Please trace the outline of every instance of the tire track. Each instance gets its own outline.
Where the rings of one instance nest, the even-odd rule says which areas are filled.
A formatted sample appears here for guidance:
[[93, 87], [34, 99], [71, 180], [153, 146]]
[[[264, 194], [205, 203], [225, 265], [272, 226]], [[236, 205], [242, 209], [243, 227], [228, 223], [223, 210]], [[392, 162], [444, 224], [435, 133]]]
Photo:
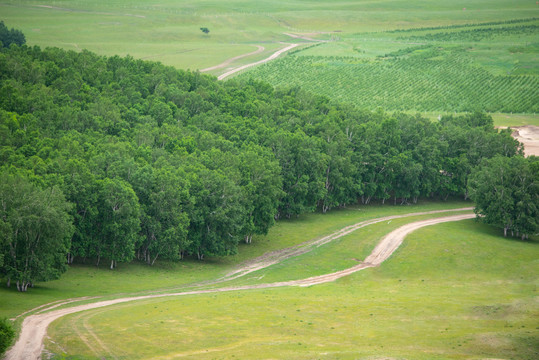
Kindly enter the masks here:
[[259, 61], [252, 63], [244, 65], [229, 71], [219, 76], [218, 75], [218, 80], [222, 80], [240, 71], [248, 68], [254, 66], [268, 62], [276, 58], [281, 55], [281, 54], [294, 48], [298, 46], [300, 44], [290, 44], [290, 45], [284, 48], [277, 51], [271, 55], [269, 57]]
[[[258, 289], [292, 286], [310, 286], [334, 281], [340, 278], [370, 267], [378, 266], [392, 255], [408, 234], [422, 227], [447, 222], [474, 218], [476, 214], [469, 213], [442, 217], [414, 222], [404, 225], [384, 236], [372, 252], [362, 263], [350, 268], [329, 274], [312, 277], [305, 279], [253, 285], [236, 286], [162, 294], [135, 296], [91, 303], [55, 310], [45, 313], [30, 315], [24, 319], [19, 338], [15, 344], [5, 355], [5, 360], [17, 360], [40, 359], [44, 348], [43, 342], [48, 325], [55, 320], [66, 315], [87, 310], [133, 301], [169, 297]], [[311, 246], [326, 243], [365, 226], [379, 222], [386, 221], [390, 218], [413, 216], [413, 214], [408, 214], [370, 220], [346, 227], [331, 235], [308, 243]], [[450, 210], [419, 213], [414, 214], [431, 214], [456, 211], [468, 211], [472, 208]], [[230, 280], [249, 273], [244, 271], [242, 275], [227, 278]], [[218, 279], [215, 283], [226, 281], [222, 279]]]
[[260, 53], [266, 49], [264, 47], [259, 45], [254, 45], [258, 48], [255, 51], [237, 56], [229, 59], [218, 65], [210, 67], [200, 70], [200, 72], [205, 72], [218, 69], [225, 67], [229, 65], [233, 62], [242, 58], [255, 55]]

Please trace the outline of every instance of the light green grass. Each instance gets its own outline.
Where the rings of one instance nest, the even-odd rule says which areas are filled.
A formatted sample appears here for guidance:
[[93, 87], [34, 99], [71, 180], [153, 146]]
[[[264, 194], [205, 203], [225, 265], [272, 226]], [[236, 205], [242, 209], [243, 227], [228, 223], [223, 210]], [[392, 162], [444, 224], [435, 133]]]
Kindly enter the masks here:
[[152, 267], [136, 262], [129, 264], [120, 263], [115, 271], [110, 271], [107, 266], [96, 267], [89, 260], [87, 265], [74, 265], [58, 280], [37, 284], [26, 293], [18, 293], [14, 287], [8, 289], [0, 285], [0, 317], [12, 318], [28, 310], [57, 300], [88, 296], [118, 297], [122, 294], [130, 294], [167, 289], [184, 289], [187, 285], [217, 278], [242, 262], [273, 250], [285, 248], [332, 233], [346, 226], [365, 220], [394, 214], [455, 208], [470, 206], [469, 202], [460, 201], [439, 203], [426, 201], [413, 206], [387, 206], [376, 205], [353, 207], [347, 209], [335, 210], [325, 214], [316, 213], [303, 215], [296, 219], [279, 221], [266, 236], [256, 236], [251, 245], [240, 244], [238, 255], [221, 258], [207, 258], [203, 263], [189, 258], [178, 263], [159, 261]]
[[[528, 114], [494, 113], [488, 113], [493, 119], [494, 127], [513, 127], [530, 125], [539, 126], [539, 114]], [[464, 115], [464, 113], [458, 113], [434, 112], [420, 112], [408, 111], [407, 113], [414, 115], [418, 113], [423, 117], [435, 121], [440, 117], [447, 116], [447, 115], [458, 116]]]
[[[471, 220], [428, 227], [411, 234], [395, 254], [378, 268], [368, 269], [331, 283], [305, 288], [283, 288], [191, 296], [126, 304], [68, 316], [52, 324], [49, 331], [55, 343], [47, 346], [54, 351], [66, 350], [77, 358], [94, 358], [113, 356], [120, 358], [143, 358], [234, 359], [288, 358], [293, 359], [367, 359], [374, 358], [447, 359], [491, 358], [532, 359], [538, 356], [539, 334], [536, 320], [539, 315], [537, 296], [539, 247], [537, 242], [523, 242], [500, 237], [499, 232]], [[78, 332], [86, 335], [89, 346], [80, 340]]]
[[[415, 27], [470, 23], [528, 17], [538, 12], [534, 2], [520, 0], [476, 1], [472, 4], [462, 0], [425, 6], [425, 1], [384, 0], [376, 1], [359, 1], [349, 0], [331, 1], [315, 0], [307, 2], [299, 0], [282, 1], [272, 0], [261, 1], [239, 0], [232, 1], [218, 0], [197, 1], [179, 0], [150, 1], [146, 0], [86, 1], [57, 0], [53, 1], [18, 0], [0, 0], [1, 19], [9, 26], [23, 30], [30, 45], [55, 46], [76, 50], [85, 48], [103, 55], [130, 54], [136, 58], [152, 57], [167, 64], [183, 68], [199, 69], [220, 63], [225, 55], [231, 51], [230, 57], [244, 53], [242, 48], [223, 50], [223, 45], [256, 43], [260, 45], [291, 40], [282, 32], [312, 33], [322, 39], [330, 38], [330, 32], [337, 36], [366, 32]], [[204, 25], [211, 30], [208, 37], [198, 29]]]
[[522, 114], [509, 114], [493, 113], [489, 115], [493, 117], [495, 127], [496, 126], [521, 126], [530, 125], [539, 126], [539, 114], [528, 114], [530, 115]]
[[[299, 58], [291, 62], [284, 59], [236, 75], [261, 79], [276, 85], [300, 85], [308, 90], [341, 101], [355, 103], [361, 108], [415, 111], [476, 111], [534, 114], [538, 112], [538, 89], [537, 31], [501, 34], [478, 41], [465, 35], [468, 30], [478, 28], [447, 28], [401, 33], [387, 33], [388, 30], [447, 26], [539, 18], [539, 6], [532, 1], [522, 0], [427, 2], [423, 0], [333, 1], [314, 0], [308, 1], [294, 0], [288, 1], [210, 0], [194, 2], [183, 0], [49, 1], [21, 0], [0, 0], [1, 19], [8, 25], [24, 30], [29, 45], [56, 46], [77, 51], [85, 48], [103, 55], [130, 55], [137, 58], [159, 61], [180, 68], [198, 70], [217, 65], [233, 57], [251, 52], [256, 44], [266, 48], [265, 53], [235, 61], [233, 67], [263, 59], [285, 43], [297, 42], [307, 45], [308, 41], [291, 38], [284, 33], [305, 34], [314, 38], [331, 41], [295, 54]], [[400, 64], [390, 59], [381, 60], [377, 57], [426, 43], [442, 50], [435, 62], [418, 60], [416, 52], [409, 65], [401, 66], [408, 58], [403, 56]], [[414, 37], [446, 32], [456, 34], [454, 38], [427, 40]], [[484, 25], [499, 30], [516, 24]], [[204, 26], [211, 30], [207, 36], [199, 30]], [[223, 69], [209, 72], [217, 76], [227, 71]], [[537, 21], [532, 20], [525, 25], [536, 25]]]
[[[369, 255], [381, 238], [391, 231], [410, 222], [443, 216], [448, 214], [431, 214], [391, 220], [371, 225], [322, 246], [318, 247], [307, 253], [284, 261], [269, 268], [254, 272], [245, 277], [233, 282], [233, 284], [240, 284], [267, 283], [301, 279], [335, 272], [355, 266]], [[460, 212], [450, 213], [457, 215]]]

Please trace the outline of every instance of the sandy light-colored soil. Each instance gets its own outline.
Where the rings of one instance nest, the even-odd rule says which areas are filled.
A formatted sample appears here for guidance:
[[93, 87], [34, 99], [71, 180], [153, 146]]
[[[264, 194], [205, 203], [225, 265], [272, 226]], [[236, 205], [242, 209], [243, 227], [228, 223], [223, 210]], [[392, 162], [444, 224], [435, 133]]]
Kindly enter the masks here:
[[[20, 335], [16, 343], [6, 354], [5, 360], [17, 360], [40, 359], [44, 346], [43, 342], [48, 325], [53, 321], [63, 316], [74, 313], [126, 302], [156, 298], [187, 295], [223, 292], [290, 286], [309, 286], [334, 281], [340, 278], [370, 267], [377, 266], [390, 257], [393, 252], [398, 248], [406, 236], [413, 231], [422, 227], [452, 221], [456, 221], [473, 218], [474, 214], [468, 213], [464, 214], [452, 215], [414, 222], [403, 226], [386, 235], [364, 261], [354, 267], [333, 273], [297, 280], [262, 284], [189, 291], [161, 294], [135, 296], [91, 303], [53, 310], [59, 306], [73, 301], [56, 302], [37, 313], [24, 318]], [[472, 210], [469, 208], [444, 211], [438, 211], [392, 216], [365, 221], [344, 228], [328, 236], [301, 244], [296, 247], [285, 249], [279, 252], [273, 252], [253, 260], [242, 267], [230, 273], [223, 278], [217, 280], [213, 283], [218, 283], [239, 277], [261, 268], [266, 267], [290, 257], [306, 252], [313, 247], [322, 245], [352, 232], [362, 227], [379, 222], [408, 216], [455, 211]]]
[[207, 68], [200, 70], [202, 72], [206, 72], [226, 67], [230, 65], [233, 62], [242, 58], [255, 55], [260, 53], [266, 49], [262, 46], [256, 44], [257, 50], [254, 51], [249, 53], [240, 55], [229, 59], [218, 65]]
[[238, 72], [248, 68], [254, 66], [268, 62], [275, 59], [283, 53], [292, 49], [298, 46], [300, 44], [288, 44], [288, 46], [277, 51], [271, 55], [269, 57], [253, 63], [247, 64], [231, 70], [219, 76], [218, 75], [218, 80], [222, 80]]
[[524, 151], [526, 156], [534, 155], [539, 157], [539, 126], [529, 125], [525, 125], [527, 126], [512, 127], [513, 133], [513, 137], [519, 141], [524, 144]]

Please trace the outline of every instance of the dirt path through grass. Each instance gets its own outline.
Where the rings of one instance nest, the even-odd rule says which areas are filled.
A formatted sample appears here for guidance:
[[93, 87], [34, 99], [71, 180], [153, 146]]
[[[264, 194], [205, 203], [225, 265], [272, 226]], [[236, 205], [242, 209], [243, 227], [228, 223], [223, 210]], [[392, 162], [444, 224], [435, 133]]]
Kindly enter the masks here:
[[266, 49], [262, 46], [256, 44], [257, 50], [254, 51], [249, 53], [240, 55], [229, 59], [218, 65], [207, 68], [200, 70], [200, 72], [205, 72], [223, 68], [229, 65], [233, 62], [242, 58], [255, 55], [260, 53]]
[[234, 74], [235, 73], [248, 68], [254, 66], [265, 63], [274, 59], [281, 55], [281, 54], [294, 48], [298, 46], [300, 44], [288, 44], [290, 45], [277, 51], [267, 58], [264, 59], [256, 62], [244, 65], [229, 71], [219, 76], [218, 75], [218, 80], [222, 80]]
[[[78, 312], [131, 301], [174, 296], [191, 295], [222, 292], [290, 286], [310, 286], [333, 281], [363, 269], [379, 265], [388, 258], [400, 245], [406, 236], [411, 232], [422, 227], [452, 221], [457, 221], [476, 217], [472, 212], [467, 214], [452, 215], [414, 222], [400, 227], [387, 235], [381, 240], [369, 256], [362, 262], [354, 267], [333, 273], [299, 280], [262, 284], [187, 291], [183, 292], [137, 296], [116, 299], [86, 304], [30, 315], [24, 319], [18, 341], [6, 354], [5, 360], [17, 360], [40, 359], [44, 346], [43, 342], [48, 325], [53, 321], [63, 316]], [[436, 211], [393, 216], [369, 220], [346, 227], [328, 236], [298, 245], [297, 250], [306, 252], [315, 246], [319, 246], [350, 233], [362, 227], [379, 222], [402, 217], [460, 211], [471, 211], [471, 208]], [[237, 278], [253, 271], [253, 266], [259, 269], [283, 260], [292, 256], [298, 256], [294, 251], [290, 252], [285, 249], [281, 253], [277, 252], [274, 257], [268, 256], [272, 261], [265, 261], [266, 255], [258, 258], [222, 278], [215, 281], [217, 283]], [[48, 310], [56, 305], [41, 311]]]

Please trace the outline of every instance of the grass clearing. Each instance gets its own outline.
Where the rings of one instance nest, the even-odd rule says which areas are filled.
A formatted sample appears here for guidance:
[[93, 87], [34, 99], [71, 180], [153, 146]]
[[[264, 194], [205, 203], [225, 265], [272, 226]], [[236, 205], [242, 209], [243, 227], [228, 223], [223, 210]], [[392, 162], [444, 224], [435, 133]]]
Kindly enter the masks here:
[[[332, 283], [305, 288], [283, 288], [190, 296], [133, 303], [71, 315], [52, 324], [49, 332], [56, 344], [48, 344], [51, 350], [65, 349], [81, 358], [97, 358], [101, 356], [114, 356], [122, 358], [160, 358], [179, 357], [203, 359], [218, 358], [294, 358], [355, 359], [375, 356], [422, 359], [463, 359], [473, 357], [486, 357], [532, 359], [538, 355], [539, 331], [535, 320], [539, 314], [537, 270], [539, 251], [538, 242], [523, 242], [504, 238], [490, 228], [471, 220], [427, 227], [410, 235], [396, 253], [380, 267], [362, 271]], [[77, 330], [86, 335], [87, 346], [77, 335]]]
[[390, 206], [374, 205], [354, 207], [332, 211], [326, 214], [315, 213], [303, 215], [296, 219], [279, 221], [266, 236], [256, 236], [251, 245], [241, 244], [237, 255], [222, 258], [208, 257], [203, 263], [190, 258], [180, 262], [159, 261], [152, 267], [136, 262], [128, 264], [119, 263], [116, 271], [110, 271], [106, 265], [96, 268], [90, 260], [87, 265], [77, 264], [73, 266], [58, 280], [38, 284], [26, 293], [18, 293], [15, 288], [0, 287], [0, 316], [11, 318], [38, 306], [58, 300], [87, 296], [117, 297], [123, 294], [137, 294], [150, 291], [161, 291], [165, 289], [181, 289], [190, 284], [217, 278], [242, 262], [273, 250], [289, 247], [314, 238], [318, 238], [360, 221], [394, 214], [455, 208], [470, 206], [469, 202], [458, 201], [439, 203], [428, 201], [423, 201], [416, 205], [410, 206]]

